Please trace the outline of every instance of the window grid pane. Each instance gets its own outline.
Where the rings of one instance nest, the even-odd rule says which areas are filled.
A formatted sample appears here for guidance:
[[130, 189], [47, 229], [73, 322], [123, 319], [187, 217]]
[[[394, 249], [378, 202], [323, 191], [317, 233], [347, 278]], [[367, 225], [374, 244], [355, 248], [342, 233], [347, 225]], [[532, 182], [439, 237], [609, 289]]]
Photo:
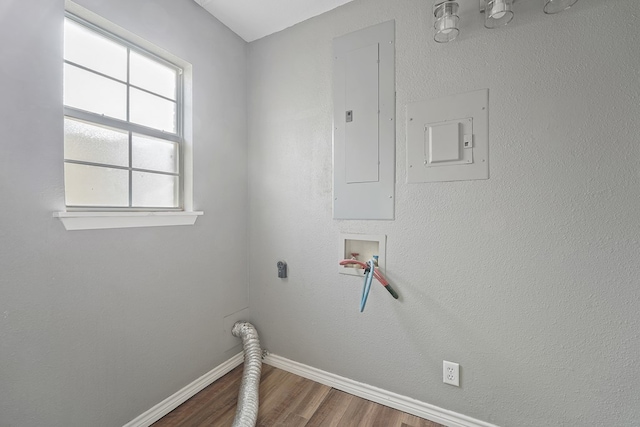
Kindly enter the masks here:
[[[179, 209], [181, 205], [180, 143], [151, 136], [159, 131], [175, 135], [181, 140], [181, 70], [165, 64], [164, 60], [153, 60], [154, 55], [142, 54], [131, 48], [130, 44], [97, 30], [91, 25], [74, 22], [68, 26], [76, 30], [81, 26], [80, 33], [95, 33], [94, 40], [111, 42], [116, 45], [120, 45], [126, 54], [126, 74], [121, 84], [117, 81], [123, 75], [109, 72], [98, 61], [95, 71], [91, 60], [84, 60], [75, 53], [70, 57], [65, 56], [65, 106], [77, 108], [82, 121], [74, 119], [74, 109], [66, 109], [65, 122], [83, 123], [88, 120], [87, 126], [109, 130], [112, 126], [120, 127], [126, 139], [125, 167], [121, 151], [116, 157], [101, 158], [99, 154], [84, 152], [78, 155], [65, 156], [65, 189], [68, 194], [67, 206], [82, 207], [169, 209]], [[69, 146], [78, 149], [78, 136], [65, 128], [65, 148], [69, 137]], [[102, 95], [82, 98], [82, 93], [88, 88]], [[129, 123], [142, 125], [157, 130], [148, 132], [134, 125], [136, 137]], [[77, 76], [84, 74], [86, 80], [95, 83], [82, 85]], [[65, 35], [65, 45], [73, 46], [74, 42]], [[113, 183], [107, 182], [107, 177], [118, 177]], [[114, 89], [119, 83], [126, 93]], [[105, 98], [110, 101], [106, 107], [99, 103], [105, 104]], [[70, 49], [70, 53], [84, 50]], [[86, 185], [96, 181], [99, 185]], [[107, 117], [114, 117], [116, 124]], [[155, 153], [151, 145], [159, 149]], [[146, 82], [144, 73], [150, 77]], [[71, 62], [77, 62], [80, 67]]]
[[[181, 114], [179, 90], [181, 78], [181, 69], [171, 65], [160, 59], [153, 59], [154, 55], [146, 53], [142, 54], [131, 48], [128, 43], [115, 39], [113, 43], [122, 43], [122, 47], [126, 53], [126, 72], [124, 76], [110, 76], [106, 71], [91, 67], [92, 61], [76, 57], [68, 58], [65, 54], [65, 77], [67, 68], [73, 67], [87, 74], [85, 78], [92, 83], [79, 87], [75, 84], [76, 78], [65, 78], [65, 105], [135, 123], [165, 132], [177, 135], [181, 132], [178, 118]], [[109, 97], [111, 90], [107, 87], [100, 87], [99, 80], [102, 75], [110, 77], [114, 83], [105, 82], [104, 85], [112, 87], [116, 81], [120, 81], [126, 88], [126, 98], [124, 114], [121, 107], [115, 112], [103, 112], [100, 108], [92, 107], [94, 103]], [[138, 106], [132, 120], [131, 105], [132, 92], [134, 91]], [[82, 97], [87, 88], [100, 94], [87, 101], [87, 96]], [[96, 33], [96, 37], [109, 39], [94, 28], [86, 28], [87, 32]], [[77, 96], [67, 103], [67, 92]], [[113, 111], [116, 107], [114, 101], [108, 104]], [[155, 109], [157, 114], [148, 111], [150, 106]], [[146, 82], [143, 77], [144, 71], [148, 73]], [[75, 98], [80, 98], [86, 102], [80, 102]], [[79, 27], [85, 24], [74, 23]], [[89, 54], [96, 57], [95, 51]], [[157, 118], [158, 113], [161, 117]]]
[[129, 90], [129, 121], [135, 123], [171, 133], [176, 133], [176, 104], [172, 101], [168, 101], [155, 95], [130, 87]]
[[144, 172], [133, 172], [133, 190], [132, 207], [178, 207], [179, 197], [178, 198], [179, 180], [177, 176], [166, 175]]
[[64, 173], [65, 177], [65, 196], [67, 206], [95, 206], [128, 207], [128, 173], [126, 170], [70, 163], [65, 163]]
[[132, 149], [131, 153], [132, 161], [132, 167], [135, 169], [162, 172], [173, 174], [178, 174], [179, 168], [179, 149], [178, 144], [170, 141], [147, 137], [140, 135], [132, 134]]
[[65, 160], [74, 160], [79, 162], [92, 163], [98, 163], [108, 165], [126, 167], [130, 166], [129, 161], [129, 134], [128, 132], [73, 119], [65, 118], [64, 123], [64, 154]]
[[130, 83], [138, 87], [172, 100], [177, 100], [176, 92], [177, 80], [177, 70], [168, 67], [146, 56], [132, 50], [129, 57], [130, 65]]
[[[178, 165], [178, 144], [172, 141], [145, 137], [129, 132], [123, 133], [115, 130], [83, 123], [66, 117], [65, 122], [65, 177], [66, 205], [73, 207], [142, 208], [167, 209], [175, 209], [180, 207], [180, 177]], [[93, 144], [97, 141], [98, 148], [94, 154], [81, 144]], [[104, 137], [111, 146], [99, 147], [105, 141], [97, 139], [96, 134]], [[106, 152], [102, 158], [96, 158], [101, 152]], [[139, 160], [135, 160], [137, 152]]]
[[127, 114], [126, 96], [127, 87], [126, 85], [75, 66], [70, 64], [65, 64], [64, 69], [64, 103], [69, 106], [94, 113], [111, 117], [122, 120], [126, 120]]
[[[99, 72], [122, 81], [126, 79], [127, 55], [127, 48], [116, 42], [66, 17], [65, 19], [64, 56], [69, 61]], [[100, 51], [100, 55], [95, 53]]]

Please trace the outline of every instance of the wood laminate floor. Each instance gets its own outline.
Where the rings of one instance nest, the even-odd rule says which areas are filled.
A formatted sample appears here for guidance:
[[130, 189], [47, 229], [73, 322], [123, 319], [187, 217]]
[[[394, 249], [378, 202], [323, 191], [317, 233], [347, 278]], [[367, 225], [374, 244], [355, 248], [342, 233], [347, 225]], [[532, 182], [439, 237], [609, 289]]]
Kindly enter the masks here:
[[[439, 424], [374, 403], [273, 367], [263, 364], [260, 388], [260, 402], [257, 427], [339, 427], [346, 426], [401, 427], [444, 427]], [[240, 386], [243, 366], [241, 365], [209, 386], [157, 422], [151, 427], [230, 427], [235, 416], [237, 397]]]

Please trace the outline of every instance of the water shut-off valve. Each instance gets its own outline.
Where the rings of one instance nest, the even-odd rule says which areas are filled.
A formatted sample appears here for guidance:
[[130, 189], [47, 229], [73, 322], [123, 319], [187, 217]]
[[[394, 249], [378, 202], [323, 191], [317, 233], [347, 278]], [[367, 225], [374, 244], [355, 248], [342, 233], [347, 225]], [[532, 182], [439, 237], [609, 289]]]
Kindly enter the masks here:
[[386, 279], [375, 266], [374, 260], [371, 260], [366, 263], [357, 260], [349, 259], [344, 260], [340, 261], [340, 265], [346, 266], [347, 265], [356, 265], [365, 270], [365, 284], [363, 290], [363, 294], [360, 308], [362, 313], [364, 308], [369, 291], [372, 278], [376, 278], [395, 299], [399, 299], [398, 295]]

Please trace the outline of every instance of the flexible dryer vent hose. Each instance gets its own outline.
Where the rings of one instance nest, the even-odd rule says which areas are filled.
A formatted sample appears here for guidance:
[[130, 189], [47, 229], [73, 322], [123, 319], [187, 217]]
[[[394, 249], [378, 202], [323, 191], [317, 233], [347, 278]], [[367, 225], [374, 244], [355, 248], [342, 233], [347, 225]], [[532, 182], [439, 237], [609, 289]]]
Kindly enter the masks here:
[[232, 427], [255, 427], [257, 419], [259, 404], [259, 387], [262, 363], [262, 351], [260, 346], [258, 334], [255, 328], [251, 323], [245, 322], [236, 322], [232, 329], [232, 334], [242, 339], [244, 351], [244, 367], [242, 381], [239, 393], [236, 414]]

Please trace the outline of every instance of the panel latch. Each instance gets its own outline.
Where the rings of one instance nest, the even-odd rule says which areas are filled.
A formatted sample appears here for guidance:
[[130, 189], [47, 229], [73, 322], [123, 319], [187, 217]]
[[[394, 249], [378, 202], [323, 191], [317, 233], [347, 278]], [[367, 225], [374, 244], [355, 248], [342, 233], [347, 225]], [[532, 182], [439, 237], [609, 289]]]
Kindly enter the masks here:
[[352, 122], [353, 120], [353, 111], [351, 110], [347, 111], [346, 112], [346, 122]]

